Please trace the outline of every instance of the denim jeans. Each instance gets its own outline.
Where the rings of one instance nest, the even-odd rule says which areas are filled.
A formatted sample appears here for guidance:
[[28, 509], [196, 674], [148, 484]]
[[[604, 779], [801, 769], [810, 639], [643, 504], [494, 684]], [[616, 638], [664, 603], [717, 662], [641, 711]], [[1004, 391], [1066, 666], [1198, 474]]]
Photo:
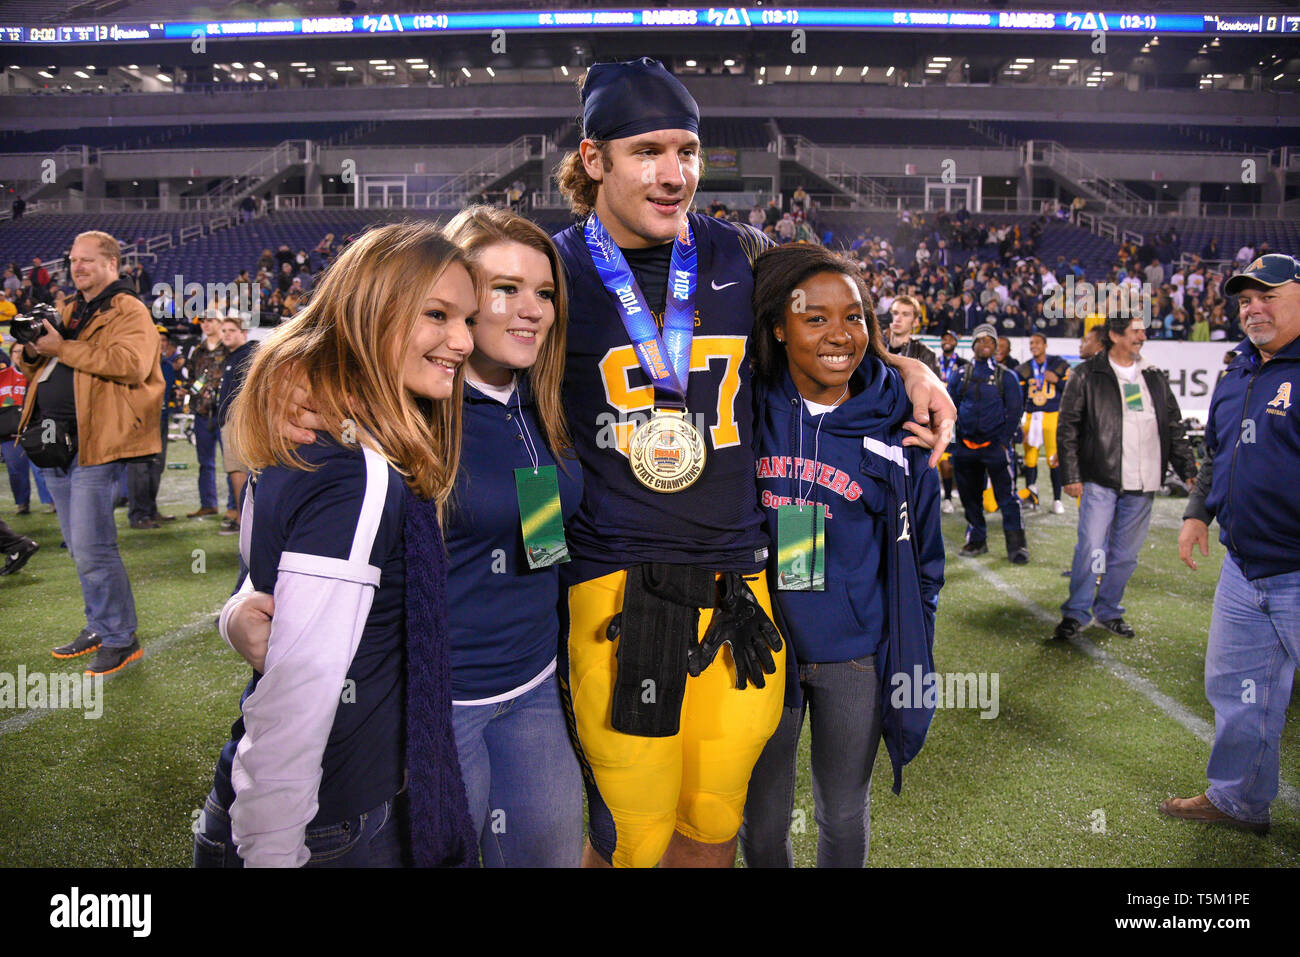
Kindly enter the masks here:
[[1279, 744], [1297, 666], [1300, 662], [1300, 571], [1248, 581], [1230, 554], [1225, 556], [1215, 597], [1206, 656], [1205, 690], [1215, 713], [1216, 734], [1207, 768], [1209, 801], [1230, 816], [1253, 822], [1269, 822], [1269, 805], [1277, 795], [1279, 783]]
[[781, 721], [753, 769], [739, 840], [748, 867], [793, 867], [793, 856], [790, 837], [794, 808], [798, 745], [806, 710], [811, 712], [811, 754], [814, 815], [818, 829], [817, 866], [860, 868], [866, 864], [869, 847], [870, 782], [882, 730], [879, 683], [874, 655], [844, 662], [799, 664], [799, 679], [805, 700], [799, 708], [784, 708]]
[[43, 469], [44, 477], [55, 504], [62, 534], [77, 570], [83, 595], [87, 628], [98, 633], [104, 647], [125, 647], [131, 644], [137, 625], [136, 610], [129, 580], [118, 550], [117, 531], [113, 505], [122, 468], [118, 462], [82, 467], [77, 456], [68, 469]]
[[457, 748], [471, 819], [478, 834], [483, 867], [576, 867], [580, 862], [583, 840], [581, 772], [567, 732], [555, 676], [551, 676], [522, 696], [492, 705], [453, 705], [452, 716]]
[[206, 417], [196, 415], [194, 419], [194, 431], [196, 443], [196, 453], [199, 466], [198, 482], [201, 508], [217, 508], [216, 461], [216, 449], [220, 442], [220, 431], [216, 416]]
[[30, 505], [31, 480], [29, 475], [34, 475], [39, 499], [45, 505], [53, 502], [40, 470], [31, 464], [26, 454], [14, 439], [0, 443], [0, 454], [3, 458], [8, 474], [10, 486], [16, 506], [25, 507]]
[[1125, 588], [1136, 567], [1139, 552], [1148, 530], [1154, 493], [1130, 492], [1121, 493], [1094, 483], [1084, 483], [1079, 509], [1077, 541], [1071, 570], [1069, 598], [1061, 607], [1063, 615], [1087, 624], [1095, 618], [1101, 622], [1123, 617], [1125, 610], [1122, 601]]
[[[311, 855], [305, 867], [400, 867], [407, 866], [405, 793], [402, 793], [378, 806], [357, 816], [334, 824], [306, 829], [305, 844]], [[220, 807], [214, 791], [205, 800], [203, 811], [195, 823], [193, 863], [194, 868], [242, 868], [244, 864], [233, 841], [228, 813]]]

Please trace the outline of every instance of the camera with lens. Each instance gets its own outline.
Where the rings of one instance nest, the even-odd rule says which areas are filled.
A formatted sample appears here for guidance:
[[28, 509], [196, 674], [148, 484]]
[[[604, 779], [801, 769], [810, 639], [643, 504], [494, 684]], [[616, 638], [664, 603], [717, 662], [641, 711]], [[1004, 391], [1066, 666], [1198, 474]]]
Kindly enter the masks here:
[[10, 322], [10, 335], [20, 344], [33, 343], [47, 333], [43, 320], [47, 320], [59, 334], [66, 337], [67, 331], [63, 325], [58, 311], [53, 305], [46, 303], [39, 303], [32, 306], [29, 315], [15, 315]]

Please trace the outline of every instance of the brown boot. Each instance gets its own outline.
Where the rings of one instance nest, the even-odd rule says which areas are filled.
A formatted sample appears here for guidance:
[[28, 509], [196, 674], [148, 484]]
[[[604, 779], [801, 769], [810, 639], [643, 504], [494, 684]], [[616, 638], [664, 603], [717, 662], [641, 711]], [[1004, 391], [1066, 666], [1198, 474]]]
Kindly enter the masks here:
[[1267, 834], [1270, 826], [1268, 822], [1253, 822], [1239, 819], [1225, 813], [1218, 808], [1203, 793], [1190, 798], [1168, 798], [1159, 805], [1160, 812], [1170, 817], [1213, 824], [1222, 824], [1259, 834]]

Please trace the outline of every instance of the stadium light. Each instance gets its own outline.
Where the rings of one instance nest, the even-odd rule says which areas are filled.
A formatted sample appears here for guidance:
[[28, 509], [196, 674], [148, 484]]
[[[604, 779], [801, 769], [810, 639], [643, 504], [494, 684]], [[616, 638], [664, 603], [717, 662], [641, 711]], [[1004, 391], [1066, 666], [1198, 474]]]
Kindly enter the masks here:
[[864, 66], [860, 72], [860, 76], [863, 77], [867, 76], [869, 68], [869, 66]]
[[409, 64], [422, 64], [425, 62], [424, 58], [409, 58], [404, 61]]
[[[886, 72], [886, 77], [892, 77], [895, 71], [895, 67], [891, 65]], [[865, 74], [865, 67], [864, 69], [864, 76]]]
[[349, 65], [336, 66], [336, 69], [339, 72], [351, 72], [355, 69]]
[[370, 65], [383, 65], [387, 64], [387, 60], [383, 59], [372, 59], [368, 61]]
[[87, 70], [93, 71], [96, 67], [92, 64], [85, 66], [86, 71]]
[[42, 71], [38, 71], [38, 75], [48, 79], [53, 79], [53, 75], [48, 72], [44, 70], [40, 70]]
[[134, 64], [130, 64], [127, 68], [133, 70], [137, 70], [139, 69], [138, 65]]
[[242, 70], [244, 68], [242, 63], [238, 62], [232, 62], [231, 66], [234, 69]]
[[295, 67], [303, 67], [307, 66], [306, 61], [298, 61], [290, 63], [290, 66]]
[[265, 64], [261, 61], [255, 61], [253, 64], [254, 67], [258, 69], [265, 69]]
[[790, 77], [792, 69], [791, 65], [786, 64], [785, 69], [785, 75]]
[[727, 67], [731, 67], [735, 66], [735, 59], [725, 59], [722, 64]]
[[816, 65], [812, 65], [810, 69], [810, 76], [816, 76], [817, 67]]
[[279, 75], [277, 71], [271, 70], [268, 74], [270, 78], [279, 80]]
[[430, 68], [428, 72], [431, 78], [436, 78], [437, 76], [436, 70]]
[[262, 76], [256, 72], [249, 72], [247, 75], [249, 80], [256, 82], [260, 82], [262, 80]]
[[561, 65], [560, 67], [563, 76], [567, 77], [569, 75], [569, 71], [566, 65]]
[[80, 78], [85, 79], [89, 79], [88, 74], [82, 71], [78, 70], [79, 71], [74, 71], [74, 75]]
[[1016, 58], [1014, 62], [1018, 64], [1028, 65], [1035, 63], [1035, 58]]
[[930, 58], [933, 63], [946, 63], [951, 62], [951, 57], [945, 56], [933, 56]]
[[1058, 61], [1059, 64], [1065, 64], [1074, 65], [1078, 63], [1078, 59], [1068, 58], [1060, 58]]
[[172, 81], [171, 77], [165, 74], [160, 73], [156, 75], [161, 82], [171, 83]]
[[484, 69], [490, 77], [494, 78], [495, 74], [494, 70], [489, 66]]
[[466, 67], [462, 67], [461, 70], [463, 74], [464, 74], [466, 78], [472, 78], [470, 70]]
[[1276, 76], [1273, 79], [1274, 82], [1283, 78], [1286, 75], [1283, 73], [1281, 73]]
[[836, 66], [835, 75], [837, 77], [841, 75], [843, 71], [843, 65]]
[[685, 66], [689, 68], [693, 68], [697, 66], [697, 61], [693, 59], [689, 59], [685, 61]]

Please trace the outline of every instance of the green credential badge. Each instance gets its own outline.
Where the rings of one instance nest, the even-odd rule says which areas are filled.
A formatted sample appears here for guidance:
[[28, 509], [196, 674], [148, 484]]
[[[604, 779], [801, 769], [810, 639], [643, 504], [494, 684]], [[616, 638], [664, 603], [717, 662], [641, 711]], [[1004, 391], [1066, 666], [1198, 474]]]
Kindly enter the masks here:
[[564, 533], [561, 501], [559, 493], [556, 466], [547, 465], [536, 468], [526, 467], [514, 469], [524, 547], [530, 569], [536, 569], [571, 561]]
[[806, 504], [781, 506], [777, 507], [777, 566], [779, 590], [823, 591], [825, 587], [825, 504]]
[[1143, 412], [1143, 407], [1141, 388], [1140, 383], [1123, 383], [1123, 393], [1126, 407], [1129, 411], [1138, 412]]

